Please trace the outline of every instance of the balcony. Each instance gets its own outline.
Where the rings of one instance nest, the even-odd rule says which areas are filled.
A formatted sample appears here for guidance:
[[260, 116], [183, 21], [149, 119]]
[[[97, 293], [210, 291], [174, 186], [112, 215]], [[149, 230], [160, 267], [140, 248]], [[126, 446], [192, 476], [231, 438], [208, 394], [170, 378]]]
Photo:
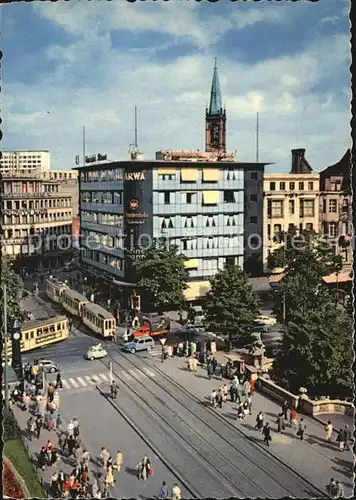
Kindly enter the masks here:
[[4, 199], [19, 199], [50, 198], [69, 198], [69, 197], [57, 192], [29, 192], [23, 193], [5, 192], [1, 194]]

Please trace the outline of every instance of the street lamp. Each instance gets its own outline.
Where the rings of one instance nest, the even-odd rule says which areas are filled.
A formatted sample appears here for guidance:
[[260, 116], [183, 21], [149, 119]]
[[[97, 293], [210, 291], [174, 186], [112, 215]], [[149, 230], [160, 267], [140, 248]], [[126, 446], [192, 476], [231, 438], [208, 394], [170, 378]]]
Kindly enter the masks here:
[[9, 409], [9, 397], [8, 374], [8, 342], [7, 319], [7, 289], [5, 283], [2, 287], [3, 295], [4, 312], [3, 313], [3, 333], [4, 357], [4, 374], [5, 404], [5, 408]]
[[166, 338], [162, 338], [160, 339], [161, 347], [161, 363], [165, 362], [164, 361], [164, 346], [166, 342]]

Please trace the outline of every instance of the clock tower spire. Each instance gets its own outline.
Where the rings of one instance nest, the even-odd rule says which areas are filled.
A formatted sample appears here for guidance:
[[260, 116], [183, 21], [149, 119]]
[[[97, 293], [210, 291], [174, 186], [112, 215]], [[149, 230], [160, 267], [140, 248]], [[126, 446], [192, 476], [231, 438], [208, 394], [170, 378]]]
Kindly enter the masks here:
[[217, 64], [217, 58], [215, 58], [215, 64], [213, 73], [213, 77], [210, 96], [210, 103], [209, 108], [206, 108], [206, 115], [205, 119], [206, 123], [205, 145], [205, 149], [207, 152], [214, 151], [219, 151], [226, 152], [226, 112], [222, 105], [222, 101], [220, 87]]

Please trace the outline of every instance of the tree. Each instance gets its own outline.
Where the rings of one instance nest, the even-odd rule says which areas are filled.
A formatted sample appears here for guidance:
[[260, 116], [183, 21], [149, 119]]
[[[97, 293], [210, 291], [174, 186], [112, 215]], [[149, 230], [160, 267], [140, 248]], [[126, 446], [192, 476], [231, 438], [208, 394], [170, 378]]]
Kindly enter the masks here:
[[7, 321], [8, 331], [10, 332], [13, 326], [15, 319], [24, 320], [24, 312], [21, 311], [20, 302], [22, 297], [23, 287], [23, 283], [19, 275], [14, 272], [11, 262], [6, 258], [2, 258], [1, 263], [1, 280], [2, 284], [1, 291], [2, 296], [1, 317], [2, 325], [4, 320], [4, 307], [3, 309], [4, 302], [3, 285], [6, 285], [7, 305]]
[[228, 334], [228, 350], [231, 351], [231, 343], [232, 337], [236, 336], [242, 338], [246, 336], [248, 327], [252, 325], [259, 314], [258, 303], [248, 279], [247, 275], [237, 266], [229, 265], [217, 273], [211, 281], [211, 289], [204, 298], [203, 307], [204, 313], [210, 328], [215, 332]]
[[143, 288], [152, 310], [161, 314], [165, 311], [178, 310], [182, 308], [184, 303], [184, 291], [187, 287], [187, 283], [189, 279], [189, 272], [185, 267], [184, 262], [188, 259], [183, 255], [178, 253], [178, 249], [174, 246], [166, 247], [155, 245], [144, 252], [143, 258], [136, 263], [136, 268], [139, 280], [139, 286]]
[[269, 269], [280, 268], [287, 269], [289, 274], [299, 273], [301, 267], [307, 266], [308, 270], [319, 277], [325, 276], [333, 273], [338, 272], [342, 269], [342, 257], [334, 255], [330, 242], [313, 231], [305, 230], [297, 232], [295, 228], [275, 236], [275, 241], [283, 244], [270, 254], [267, 259]]
[[308, 310], [304, 313], [298, 312], [289, 323], [283, 336], [281, 351], [277, 354], [273, 368], [273, 377], [284, 387], [294, 393], [298, 393], [300, 387], [306, 387], [310, 396], [316, 396], [327, 395], [331, 397], [351, 397], [353, 387], [352, 364], [353, 360], [352, 339], [352, 324], [348, 315], [342, 310], [335, 308], [335, 304], [331, 300], [318, 310]]

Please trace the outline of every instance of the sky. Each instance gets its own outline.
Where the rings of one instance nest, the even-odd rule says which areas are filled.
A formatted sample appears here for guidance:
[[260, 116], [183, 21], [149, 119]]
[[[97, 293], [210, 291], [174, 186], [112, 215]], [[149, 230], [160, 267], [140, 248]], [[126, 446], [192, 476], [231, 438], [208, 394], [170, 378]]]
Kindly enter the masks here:
[[69, 169], [75, 167], [75, 155], [82, 155], [82, 129], [86, 127], [86, 154], [106, 153], [110, 160], [129, 160], [128, 145], [134, 141], [134, 105], [138, 107], [138, 144], [146, 159], [154, 158], [155, 152], [161, 149], [205, 149], [205, 108], [209, 98], [214, 62], [217, 56], [222, 97], [227, 112], [227, 150], [237, 152], [237, 161], [256, 161], [256, 115], [259, 111], [259, 160], [272, 163], [267, 172], [289, 172], [291, 163], [291, 148], [305, 148], [308, 161], [316, 172], [338, 161], [350, 146], [350, 63], [349, 0], [333, 0], [289, 2], [235, 2], [223, 0], [217, 3], [177, 0], [163, 2], [114, 0], [106, 2], [72, 2], [13, 3], [2, 7], [3, 82], [2, 86], [3, 150], [50, 149], [52, 169]]

